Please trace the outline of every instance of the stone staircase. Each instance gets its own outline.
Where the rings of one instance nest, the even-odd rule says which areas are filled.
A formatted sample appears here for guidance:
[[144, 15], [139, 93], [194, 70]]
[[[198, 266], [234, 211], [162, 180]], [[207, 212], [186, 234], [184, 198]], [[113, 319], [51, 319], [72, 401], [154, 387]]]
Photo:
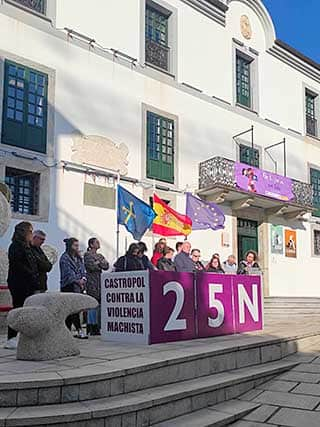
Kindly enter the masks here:
[[195, 427], [194, 420], [198, 417], [197, 427], [220, 426], [229, 425], [257, 407], [254, 403], [243, 402], [232, 405], [229, 401], [256, 387], [277, 375], [294, 367], [297, 362], [282, 359], [318, 339], [318, 335], [299, 336], [293, 339], [258, 336], [250, 336], [222, 337], [214, 344], [199, 351], [193, 341], [180, 350], [170, 350], [154, 356], [127, 358], [76, 369], [53, 371], [49, 361], [32, 374], [4, 375], [0, 376], [0, 425], [6, 426], [107, 427], [125, 427], [166, 426]]
[[271, 319], [282, 317], [295, 316], [301, 316], [308, 317], [316, 315], [320, 315], [320, 298], [304, 297], [268, 297], [264, 299], [264, 313], [266, 318]]

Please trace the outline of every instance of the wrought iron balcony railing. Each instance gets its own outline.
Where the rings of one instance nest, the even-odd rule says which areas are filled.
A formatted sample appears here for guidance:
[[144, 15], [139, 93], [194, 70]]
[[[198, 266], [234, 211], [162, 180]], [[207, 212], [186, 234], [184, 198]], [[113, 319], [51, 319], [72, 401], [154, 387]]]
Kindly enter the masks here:
[[[221, 187], [227, 189], [236, 189], [237, 187], [235, 176], [235, 161], [220, 157], [215, 157], [200, 163], [199, 171], [199, 189], [201, 190], [210, 189], [216, 187]], [[310, 209], [313, 207], [313, 196], [311, 184], [292, 179], [292, 191], [294, 195], [294, 199], [289, 202], [293, 204]]]
[[40, 14], [44, 15], [46, 11], [46, 0], [12, 0], [13, 2], [26, 8], [36, 12]]
[[308, 135], [316, 136], [317, 137], [318, 135], [317, 120], [314, 118], [307, 115], [306, 118], [306, 130]]
[[166, 71], [170, 71], [169, 70], [170, 63], [169, 65], [170, 47], [162, 45], [146, 37], [145, 46], [145, 61], [148, 63]]

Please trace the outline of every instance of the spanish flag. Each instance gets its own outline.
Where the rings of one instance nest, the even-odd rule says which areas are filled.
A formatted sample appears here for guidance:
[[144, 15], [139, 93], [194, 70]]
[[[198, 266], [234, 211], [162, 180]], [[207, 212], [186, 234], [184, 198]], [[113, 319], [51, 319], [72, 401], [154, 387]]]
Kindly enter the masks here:
[[180, 214], [174, 210], [170, 207], [154, 193], [153, 200], [153, 209], [157, 216], [156, 217], [153, 222], [153, 226], [152, 227], [153, 233], [158, 234], [164, 236], [175, 236], [182, 235], [186, 236], [190, 234], [192, 230], [192, 220], [188, 216]]

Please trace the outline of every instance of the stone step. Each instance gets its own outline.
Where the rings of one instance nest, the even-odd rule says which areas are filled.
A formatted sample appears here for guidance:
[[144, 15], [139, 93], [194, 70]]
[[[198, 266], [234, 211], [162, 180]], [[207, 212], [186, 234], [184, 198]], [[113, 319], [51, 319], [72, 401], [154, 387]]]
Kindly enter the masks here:
[[310, 309], [314, 309], [319, 310], [320, 308], [320, 304], [303, 304], [305, 303], [300, 304], [296, 304], [290, 303], [291, 304], [280, 303], [276, 304], [270, 303], [269, 304], [265, 304], [264, 307], [265, 309], [274, 308], [278, 309], [285, 308], [290, 308], [299, 309], [303, 308]]
[[232, 400], [225, 402], [203, 409], [167, 421], [155, 424], [154, 427], [218, 427], [227, 426], [236, 421], [244, 417], [254, 410], [260, 407], [262, 405], [251, 402], [244, 402], [237, 400]]
[[85, 425], [87, 427], [129, 425], [133, 427], [149, 426], [214, 405], [218, 403], [233, 399], [261, 384], [271, 378], [294, 367], [297, 363], [285, 361], [277, 361], [235, 370], [171, 384], [151, 388], [116, 396], [99, 399], [90, 399], [80, 402], [53, 405], [7, 408], [0, 410], [0, 425], [21, 427], [32, 426], [39, 426], [44, 427], [50, 425], [60, 427]]
[[302, 308], [294, 308], [290, 307], [276, 308], [272, 307], [274, 308], [265, 308], [264, 313], [264, 314], [283, 313], [287, 313], [285, 314], [291, 313], [300, 314], [298, 313], [303, 313], [319, 315], [320, 314], [320, 310], [318, 309], [311, 309], [300, 307]]
[[264, 304], [264, 308], [275, 307], [275, 308], [282, 307], [292, 307], [299, 308], [303, 307], [310, 308], [314, 308], [319, 309], [320, 305], [320, 303], [303, 303], [305, 302], [300, 303], [288, 302], [289, 303], [284, 302], [280, 302], [276, 303], [269, 302]]
[[[39, 371], [21, 374], [1, 374], [0, 379], [0, 407], [13, 407], [68, 403], [113, 396], [193, 379], [246, 367], [260, 365], [269, 362], [279, 360], [299, 350], [303, 351], [304, 346], [316, 340], [320, 333], [311, 333], [307, 333], [289, 338], [278, 338], [266, 336], [245, 335], [220, 337], [219, 342], [204, 344], [208, 340], [200, 340], [201, 345], [197, 346], [192, 342], [181, 343], [178, 348], [173, 349], [169, 346], [160, 356], [153, 358], [143, 355], [143, 348], [141, 356], [108, 361], [93, 359], [93, 366], [81, 365], [82, 358], [69, 358], [61, 361], [61, 367], [55, 362], [56, 370], [50, 369], [47, 373], [39, 370], [52, 367], [45, 362], [38, 367]], [[28, 370], [31, 362], [18, 361], [21, 370], [24, 365]], [[108, 347], [108, 343], [101, 343], [101, 350]], [[13, 354], [5, 350], [4, 356]], [[158, 346], [151, 346], [151, 350], [156, 350]], [[95, 357], [90, 353], [89, 357]]]
[[265, 306], [272, 305], [298, 305], [315, 306], [319, 306], [320, 304], [320, 298], [269, 298], [269, 297], [264, 299], [264, 304]]

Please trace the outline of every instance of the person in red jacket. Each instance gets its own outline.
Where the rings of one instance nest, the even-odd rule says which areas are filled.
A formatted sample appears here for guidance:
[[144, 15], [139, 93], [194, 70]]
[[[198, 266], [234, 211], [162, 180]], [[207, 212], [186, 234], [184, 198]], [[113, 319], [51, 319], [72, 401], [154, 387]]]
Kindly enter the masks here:
[[156, 267], [159, 260], [160, 259], [163, 257], [164, 251], [167, 245], [166, 239], [165, 238], [161, 238], [155, 246], [151, 260], [152, 264]]

